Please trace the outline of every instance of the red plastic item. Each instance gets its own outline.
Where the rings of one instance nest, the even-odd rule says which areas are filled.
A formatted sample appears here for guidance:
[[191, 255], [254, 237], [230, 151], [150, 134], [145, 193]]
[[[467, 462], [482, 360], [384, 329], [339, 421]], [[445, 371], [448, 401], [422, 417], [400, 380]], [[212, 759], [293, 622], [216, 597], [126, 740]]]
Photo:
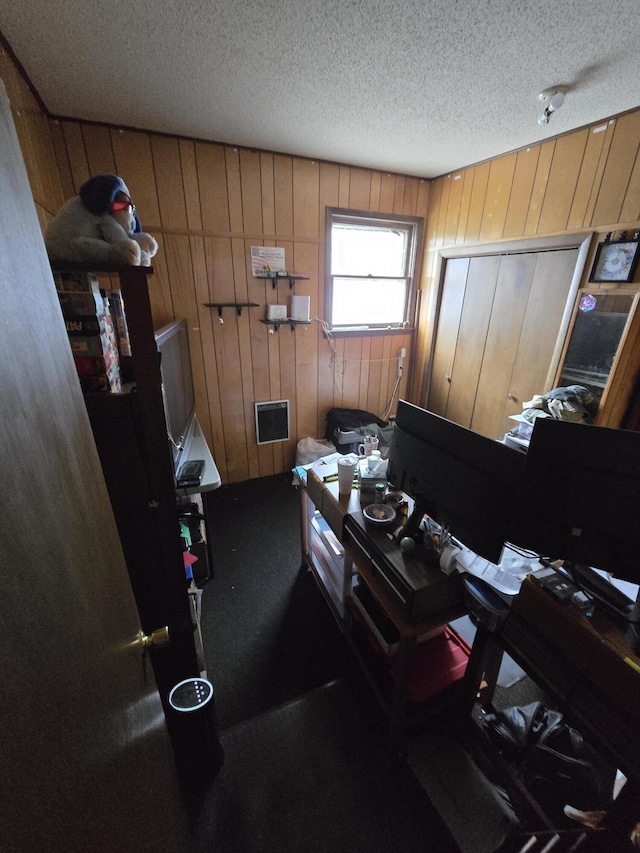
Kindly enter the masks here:
[[[416, 646], [409, 684], [408, 695], [409, 701], [417, 703], [422, 702], [446, 688], [463, 677], [471, 650], [469, 645], [462, 637], [447, 626], [443, 633], [427, 641]], [[397, 671], [397, 658], [390, 660], [390, 672], [395, 679]]]
[[[470, 645], [457, 633], [446, 625], [443, 632], [432, 638], [416, 645], [408, 690], [408, 700], [413, 703], [423, 702], [463, 678], [471, 651]], [[352, 601], [347, 602], [354, 622], [358, 625], [375, 654], [381, 668], [395, 680], [397, 676], [397, 652], [392, 655], [385, 653], [365, 622], [362, 615]]]

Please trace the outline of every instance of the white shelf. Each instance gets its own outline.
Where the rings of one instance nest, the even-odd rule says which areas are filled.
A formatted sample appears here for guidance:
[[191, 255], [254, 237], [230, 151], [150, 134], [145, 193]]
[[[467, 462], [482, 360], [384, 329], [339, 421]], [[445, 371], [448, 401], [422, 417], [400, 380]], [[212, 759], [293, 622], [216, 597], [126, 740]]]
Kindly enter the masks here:
[[185, 442], [183, 452], [180, 460], [181, 464], [191, 460], [203, 459], [205, 463], [205, 468], [199, 485], [190, 487], [180, 487], [178, 492], [182, 495], [192, 495], [215, 490], [221, 486], [221, 478], [212, 455], [197, 419], [195, 416]]

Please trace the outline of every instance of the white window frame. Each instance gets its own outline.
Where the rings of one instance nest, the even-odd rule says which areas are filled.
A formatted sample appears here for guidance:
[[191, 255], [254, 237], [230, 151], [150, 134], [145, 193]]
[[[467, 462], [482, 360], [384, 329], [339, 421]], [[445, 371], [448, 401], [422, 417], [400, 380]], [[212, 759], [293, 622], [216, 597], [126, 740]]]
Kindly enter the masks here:
[[[420, 218], [394, 214], [370, 212], [339, 208], [326, 207], [325, 320], [332, 333], [381, 333], [387, 331], [393, 332], [412, 326], [415, 307], [415, 281], [418, 258], [421, 247], [424, 221]], [[335, 324], [333, 314], [334, 274], [331, 267], [332, 261], [332, 231], [334, 223], [345, 223], [362, 224], [371, 227], [391, 228], [406, 231], [408, 236], [408, 243], [404, 261], [403, 276], [394, 276], [391, 280], [396, 283], [400, 278], [406, 282], [403, 317], [401, 321], [392, 323], [383, 322], [379, 323], [364, 322], [346, 325]], [[384, 280], [385, 276], [376, 275], [374, 268], [366, 274], [379, 280]], [[351, 277], [361, 281], [365, 276], [350, 276], [342, 274], [334, 276], [342, 279]]]

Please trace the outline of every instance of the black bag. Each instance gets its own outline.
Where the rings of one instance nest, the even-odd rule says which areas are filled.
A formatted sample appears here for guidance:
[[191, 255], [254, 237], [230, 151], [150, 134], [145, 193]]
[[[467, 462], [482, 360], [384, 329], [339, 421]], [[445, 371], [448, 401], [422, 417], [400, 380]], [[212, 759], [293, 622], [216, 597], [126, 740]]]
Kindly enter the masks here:
[[347, 430], [372, 424], [375, 424], [380, 427], [384, 427], [387, 423], [380, 419], [374, 414], [363, 410], [342, 408], [331, 408], [327, 414], [326, 419], [326, 433], [325, 438], [330, 441], [333, 441], [333, 435], [336, 429], [342, 429]]
[[606, 765], [593, 749], [587, 745], [578, 731], [566, 724], [561, 713], [548, 708], [540, 701], [524, 706], [515, 706], [485, 717], [486, 731], [492, 741], [500, 750], [505, 758], [516, 767], [519, 776], [531, 794], [549, 814], [559, 816], [566, 804], [585, 810], [605, 809], [611, 804], [615, 768]]

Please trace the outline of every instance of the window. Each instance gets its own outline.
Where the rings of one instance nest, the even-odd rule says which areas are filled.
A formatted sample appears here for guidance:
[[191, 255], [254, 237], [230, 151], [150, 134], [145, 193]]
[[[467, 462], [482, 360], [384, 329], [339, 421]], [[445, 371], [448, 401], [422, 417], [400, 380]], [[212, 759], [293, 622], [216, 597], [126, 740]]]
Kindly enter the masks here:
[[417, 251], [422, 229], [422, 220], [414, 217], [364, 213], [327, 207], [327, 258], [326, 317], [329, 328], [334, 331], [395, 329], [409, 325], [411, 319], [414, 276]]

